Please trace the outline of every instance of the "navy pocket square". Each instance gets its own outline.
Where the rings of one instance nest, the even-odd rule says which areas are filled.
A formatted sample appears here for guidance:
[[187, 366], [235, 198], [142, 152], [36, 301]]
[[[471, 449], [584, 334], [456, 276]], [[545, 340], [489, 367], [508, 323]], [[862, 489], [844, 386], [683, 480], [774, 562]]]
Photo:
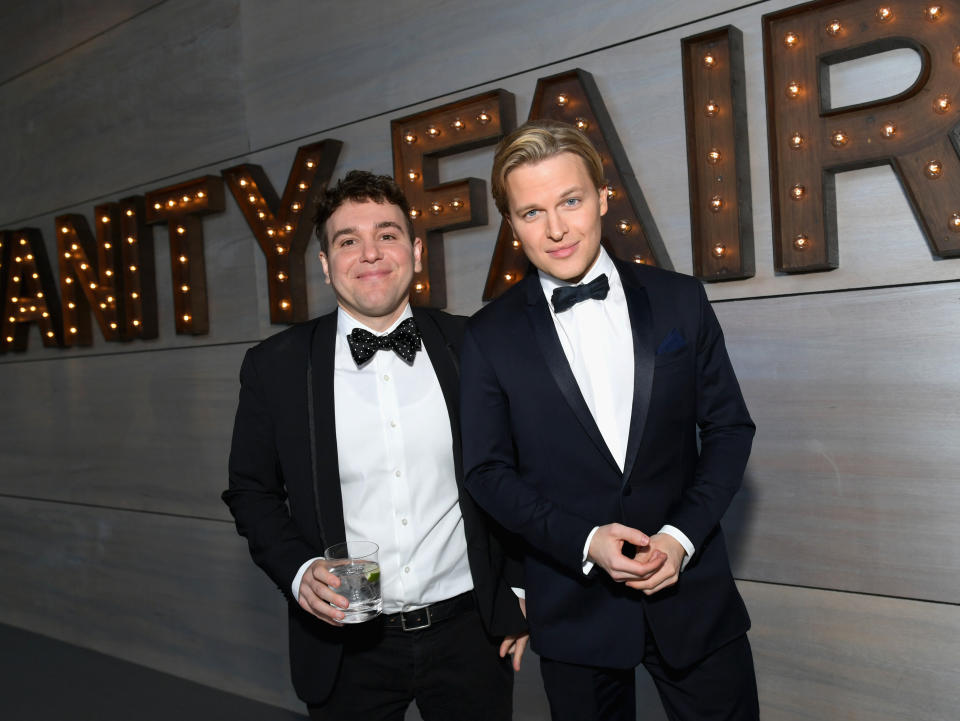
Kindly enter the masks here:
[[660, 344], [656, 352], [657, 356], [678, 351], [686, 347], [687, 342], [682, 332], [678, 328], [673, 328]]

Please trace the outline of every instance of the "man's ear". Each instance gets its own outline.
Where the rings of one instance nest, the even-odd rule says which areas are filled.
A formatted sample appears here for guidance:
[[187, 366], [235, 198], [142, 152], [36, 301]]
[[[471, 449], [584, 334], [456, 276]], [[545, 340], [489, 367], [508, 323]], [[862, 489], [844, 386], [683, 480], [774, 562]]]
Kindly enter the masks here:
[[423, 246], [420, 237], [415, 237], [413, 241], [414, 272], [419, 273], [422, 269], [421, 259]]
[[605, 185], [599, 188], [599, 199], [600, 215], [603, 216], [607, 213], [608, 209], [608, 187]]
[[331, 284], [330, 274], [329, 270], [328, 261], [325, 251], [321, 251], [318, 256], [320, 260], [323, 271], [325, 278], [325, 283], [329, 285]]

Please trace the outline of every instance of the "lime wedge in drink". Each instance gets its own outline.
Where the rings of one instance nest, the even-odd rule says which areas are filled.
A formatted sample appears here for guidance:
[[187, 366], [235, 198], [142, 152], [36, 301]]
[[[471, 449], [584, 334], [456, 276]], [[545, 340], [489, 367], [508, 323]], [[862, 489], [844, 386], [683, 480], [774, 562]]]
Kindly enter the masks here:
[[366, 574], [365, 578], [368, 582], [373, 583], [379, 581], [380, 577], [380, 570], [375, 570]]

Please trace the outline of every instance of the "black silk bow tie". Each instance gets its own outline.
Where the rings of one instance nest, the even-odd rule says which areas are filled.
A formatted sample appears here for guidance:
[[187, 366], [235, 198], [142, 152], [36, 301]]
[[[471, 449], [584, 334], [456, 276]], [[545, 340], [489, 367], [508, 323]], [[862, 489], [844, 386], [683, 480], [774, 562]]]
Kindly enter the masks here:
[[551, 300], [555, 312], [560, 313], [572, 307], [577, 303], [591, 298], [601, 300], [605, 299], [609, 290], [609, 282], [606, 274], [602, 274], [590, 282], [574, 286], [565, 286], [556, 288], [553, 292]]
[[401, 358], [408, 363], [412, 364], [421, 342], [419, 330], [413, 318], [407, 318], [394, 330], [388, 334], [381, 336], [377, 336], [362, 328], [354, 328], [347, 338], [352, 357], [358, 366], [364, 365], [378, 350], [393, 350]]

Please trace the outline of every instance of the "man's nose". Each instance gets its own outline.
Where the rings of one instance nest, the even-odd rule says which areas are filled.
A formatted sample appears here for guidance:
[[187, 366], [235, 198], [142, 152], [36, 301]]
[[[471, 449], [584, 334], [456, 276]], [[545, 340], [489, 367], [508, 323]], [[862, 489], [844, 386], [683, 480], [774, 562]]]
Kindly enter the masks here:
[[361, 241], [361, 255], [362, 259], [371, 262], [375, 261], [382, 257], [382, 252], [379, 243], [373, 239], [366, 239]]
[[547, 225], [546, 230], [548, 238], [554, 241], [561, 241], [567, 232], [567, 228], [566, 224], [558, 213], [552, 212], [548, 212], [546, 216]]

